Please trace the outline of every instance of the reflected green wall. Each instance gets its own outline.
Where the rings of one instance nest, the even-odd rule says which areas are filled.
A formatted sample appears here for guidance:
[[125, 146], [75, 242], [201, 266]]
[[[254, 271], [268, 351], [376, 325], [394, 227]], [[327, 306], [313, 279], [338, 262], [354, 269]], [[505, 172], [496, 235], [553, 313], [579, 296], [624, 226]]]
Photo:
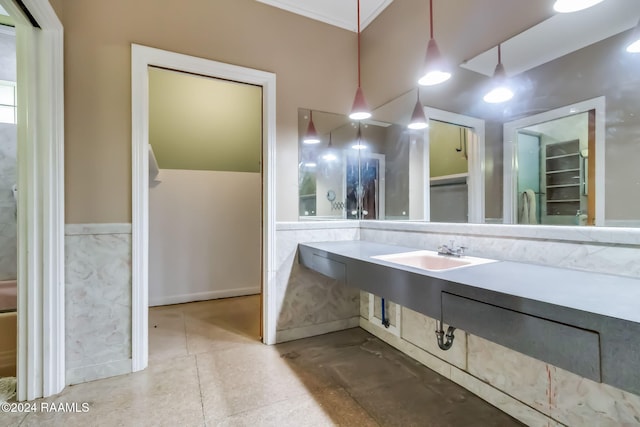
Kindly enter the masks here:
[[461, 141], [461, 127], [447, 123], [431, 120], [429, 125], [430, 177], [437, 177], [464, 173], [468, 173], [468, 162], [464, 155], [464, 142], [462, 142], [462, 152], [455, 151], [460, 147]]
[[261, 172], [262, 110], [262, 87], [255, 86], [149, 67], [149, 139], [160, 168], [169, 169], [247, 172]]

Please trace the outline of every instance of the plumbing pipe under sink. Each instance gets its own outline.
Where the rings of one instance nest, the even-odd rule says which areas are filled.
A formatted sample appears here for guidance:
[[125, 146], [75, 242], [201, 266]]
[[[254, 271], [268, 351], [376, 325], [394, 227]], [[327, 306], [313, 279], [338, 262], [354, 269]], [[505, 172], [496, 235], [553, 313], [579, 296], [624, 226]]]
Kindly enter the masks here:
[[383, 298], [381, 298], [381, 320], [382, 324], [385, 328], [389, 328], [390, 324], [390, 323], [389, 319], [386, 319], [385, 316], [385, 299]]

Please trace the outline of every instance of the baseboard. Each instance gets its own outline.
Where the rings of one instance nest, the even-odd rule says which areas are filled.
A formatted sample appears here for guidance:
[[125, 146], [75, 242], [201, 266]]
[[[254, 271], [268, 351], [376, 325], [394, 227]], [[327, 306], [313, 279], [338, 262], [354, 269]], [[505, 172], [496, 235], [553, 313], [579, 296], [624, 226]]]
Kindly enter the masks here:
[[130, 373], [132, 372], [132, 359], [126, 359], [124, 360], [111, 362], [70, 369], [66, 370], [66, 381], [67, 385], [77, 384], [115, 376]]
[[280, 343], [324, 334], [337, 331], [354, 328], [359, 326], [359, 316], [319, 324], [306, 326], [284, 330], [278, 330], [276, 333], [276, 343]]
[[247, 287], [243, 288], [239, 288], [222, 290], [211, 291], [196, 293], [173, 295], [157, 297], [149, 297], [149, 306], [156, 306], [178, 304], [197, 301], [243, 296], [260, 294], [262, 288], [258, 287]]

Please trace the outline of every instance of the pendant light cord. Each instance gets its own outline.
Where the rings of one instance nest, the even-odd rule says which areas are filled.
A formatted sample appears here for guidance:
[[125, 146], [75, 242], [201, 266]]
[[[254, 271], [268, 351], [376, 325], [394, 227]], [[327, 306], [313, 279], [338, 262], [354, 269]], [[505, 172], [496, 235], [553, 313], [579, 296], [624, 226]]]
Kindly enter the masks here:
[[501, 61], [501, 44], [498, 44], [498, 62], [500, 65]]
[[360, 0], [357, 0], [357, 37], [358, 71], [358, 86], [360, 89], [361, 85], [361, 71], [360, 66], [361, 68], [360, 62], [361, 42], [360, 37], [361, 39], [360, 32]]
[[430, 38], [433, 39], [434, 39], [434, 35], [433, 16], [433, 0], [430, 0]]

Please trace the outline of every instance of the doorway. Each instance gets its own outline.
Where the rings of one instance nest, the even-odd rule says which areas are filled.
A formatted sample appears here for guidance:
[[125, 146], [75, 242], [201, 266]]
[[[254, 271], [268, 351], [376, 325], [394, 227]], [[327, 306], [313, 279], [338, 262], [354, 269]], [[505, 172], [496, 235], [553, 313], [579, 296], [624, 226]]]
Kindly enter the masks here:
[[262, 87], [262, 127], [263, 143], [261, 157], [262, 169], [262, 209], [261, 214], [262, 230], [261, 243], [262, 339], [267, 344], [275, 344], [276, 318], [275, 283], [275, 80], [274, 74], [133, 44], [132, 49], [132, 248], [132, 370], [137, 371], [146, 368], [148, 361], [149, 254], [149, 67], [155, 67]]
[[232, 297], [260, 294], [262, 193], [261, 155], [262, 151], [262, 87], [153, 67], [149, 67], [149, 118], [150, 164], [157, 165], [150, 177], [149, 202], [149, 306], [157, 306]]
[[17, 258], [17, 399], [21, 401], [50, 396], [61, 391], [65, 385], [64, 263], [64, 130], [63, 27], [48, 1], [23, 0], [20, 7], [8, 0], [0, 0], [0, 6], [13, 21], [16, 35], [16, 72], [17, 160], [16, 189], [19, 193], [15, 202], [18, 247]]

